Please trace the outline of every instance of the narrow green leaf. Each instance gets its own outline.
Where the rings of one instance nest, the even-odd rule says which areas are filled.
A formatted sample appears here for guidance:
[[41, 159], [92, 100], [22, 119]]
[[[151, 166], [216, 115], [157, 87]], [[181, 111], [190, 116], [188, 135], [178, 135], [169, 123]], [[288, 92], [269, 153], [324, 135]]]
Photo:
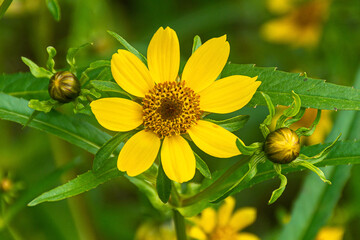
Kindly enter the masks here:
[[69, 65], [70, 65], [71, 69], [70, 71], [74, 73], [76, 73], [76, 62], [75, 58], [79, 51], [80, 50], [85, 47], [86, 47], [90, 45], [94, 45], [91, 43], [86, 43], [78, 47], [73, 48], [69, 48], [67, 53], [66, 60]]
[[40, 112], [44, 112], [47, 113], [51, 111], [54, 107], [58, 105], [58, 103], [57, 101], [52, 99], [48, 100], [40, 101], [36, 99], [32, 99], [31, 101], [30, 99], [28, 106], [33, 109]]
[[262, 143], [255, 142], [248, 146], [245, 145], [240, 139], [236, 139], [236, 145], [240, 152], [245, 155], [252, 155], [257, 151], [261, 150], [263, 145]]
[[118, 41], [124, 47], [130, 52], [137, 56], [145, 65], [147, 65], [147, 61], [145, 57], [140, 53], [132, 46], [123, 38], [119, 35], [116, 33], [111, 31], [107, 31], [108, 33]]
[[60, 7], [57, 0], [46, 0], [46, 4], [50, 12], [56, 21], [60, 21], [61, 17], [61, 12]]
[[280, 187], [273, 191], [270, 199], [268, 203], [268, 204], [272, 204], [281, 196], [285, 189], [287, 184], [287, 178], [283, 175], [281, 173], [281, 165], [279, 164], [274, 164], [274, 168], [281, 182]]
[[49, 46], [48, 48], [47, 46], [47, 51], [49, 56], [48, 57], [47, 63], [46, 65], [49, 70], [53, 73], [57, 73], [56, 72], [54, 68], [55, 64], [54, 58], [57, 53], [55, 48], [51, 46]]
[[[85, 85], [90, 78], [89, 73], [100, 68], [109, 68], [110, 70], [110, 61], [108, 60], [97, 60], [99, 61], [92, 62], [88, 68], [83, 71], [81, 75], [80, 80], [79, 80], [82, 86]], [[99, 78], [98, 76], [98, 80], [99, 79], [105, 80], [103, 78]]]
[[4, 0], [0, 7], [0, 19], [2, 18], [5, 13], [12, 2], [12, 0]]
[[40, 67], [32, 61], [29, 59], [25, 57], [21, 57], [22, 61], [28, 66], [33, 76], [35, 76], [37, 78], [46, 78], [50, 79], [52, 76], [54, 74], [44, 68]]
[[88, 191], [109, 180], [124, 174], [117, 169], [116, 164], [117, 158], [111, 158], [105, 166], [96, 173], [91, 170], [85, 173], [78, 176], [77, 178], [73, 179], [66, 183], [49, 191], [42, 194], [30, 202], [27, 206], [34, 206], [44, 202], [59, 201], [82, 193]]
[[30, 72], [26, 73], [6, 74], [0, 74], [0, 92], [2, 92], [13, 96], [20, 97], [26, 99], [35, 99], [42, 100], [49, 99], [48, 88], [49, 79], [43, 78], [37, 78], [33, 76]]
[[321, 117], [321, 109], [320, 111], [318, 108], [316, 117], [314, 121], [310, 127], [311, 128], [302, 127], [296, 130], [296, 132], [299, 137], [304, 136], [310, 136], [314, 133], [315, 129], [319, 122]]
[[96, 89], [105, 92], [114, 92], [119, 94], [123, 96], [129, 97], [129, 94], [119, 87], [119, 85], [113, 82], [98, 80], [93, 80], [89, 83]]
[[[110, 135], [100, 130], [89, 123], [87, 121], [84, 117], [78, 115], [75, 117], [63, 115], [55, 111], [53, 111], [46, 114], [40, 113], [30, 122], [29, 126], [55, 135], [77, 146], [86, 150], [91, 153], [95, 154], [98, 150], [110, 137]], [[24, 125], [27, 122], [33, 111], [32, 109], [28, 107], [28, 101], [21, 99], [2, 93], [0, 93], [0, 119], [13, 121]]]
[[328, 83], [323, 80], [308, 78], [295, 73], [289, 73], [278, 71], [274, 68], [270, 68], [254, 67], [254, 65], [231, 64], [227, 64], [222, 73], [222, 77], [234, 75], [244, 75], [252, 77], [258, 76], [258, 80], [262, 82], [248, 106], [264, 105], [267, 104], [259, 92], [263, 92], [269, 95], [274, 105], [282, 105], [287, 106], [291, 104], [292, 100], [291, 93], [293, 89], [296, 89], [296, 93], [300, 96], [303, 107], [308, 107], [320, 109], [334, 110], [360, 110], [360, 90], [355, 88]]
[[222, 120], [205, 119], [205, 120], [216, 124], [222, 127], [231, 132], [237, 131], [238, 130], [242, 128], [246, 124], [249, 119], [249, 115], [240, 115], [228, 119]]
[[266, 102], [267, 108], [268, 106], [269, 114], [265, 119], [263, 122], [263, 124], [268, 125], [270, 125], [275, 114], [275, 108], [269, 96], [266, 94], [262, 92], [261, 93]]
[[197, 34], [194, 38], [193, 42], [192, 53], [194, 53], [202, 44], [201, 39]]
[[211, 173], [207, 165], [200, 157], [199, 155], [194, 152], [195, 157], [196, 161], [196, 167], [202, 175], [206, 178], [212, 179], [211, 178]]
[[95, 157], [93, 163], [93, 171], [97, 172], [98, 171], [103, 167], [108, 160], [111, 155], [118, 146], [124, 141], [135, 133], [135, 131], [131, 131], [129, 132], [119, 132], [115, 135], [102, 146], [95, 155]]
[[162, 164], [160, 164], [158, 170], [156, 183], [156, 187], [158, 195], [160, 199], [163, 203], [167, 203], [169, 199], [171, 191], [171, 181], [166, 175], [162, 167]]

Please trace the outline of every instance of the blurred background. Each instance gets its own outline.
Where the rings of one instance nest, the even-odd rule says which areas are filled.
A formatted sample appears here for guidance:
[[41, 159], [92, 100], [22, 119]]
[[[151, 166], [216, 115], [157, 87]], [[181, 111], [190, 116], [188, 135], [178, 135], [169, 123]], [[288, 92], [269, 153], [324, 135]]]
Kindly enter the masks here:
[[[360, 63], [360, 0], [264, 0], [244, 1], [216, 0], [179, 1], [157, 0], [150, 1], [130, 0], [60, 0], [61, 19], [57, 22], [48, 10], [45, 0], [14, 0], [0, 21], [0, 73], [28, 72], [27, 66], [21, 61], [21, 55], [29, 58], [41, 66], [45, 66], [47, 58], [46, 46], [54, 46], [57, 50], [56, 69], [67, 67], [65, 58], [68, 47], [76, 47], [91, 41], [94, 46], [83, 49], [77, 59], [80, 66], [86, 66], [94, 60], [107, 59], [120, 47], [119, 43], [108, 34], [107, 30], [115, 31], [145, 55], [150, 38], [160, 26], [173, 28], [178, 34], [183, 65], [190, 55], [194, 35], [199, 35], [203, 41], [226, 34], [231, 47], [229, 62], [244, 64], [255, 64], [262, 67], [276, 67], [280, 70], [291, 72], [305, 72], [311, 77], [324, 79], [333, 83], [352, 86]], [[76, 176], [91, 168], [93, 156], [53, 136], [11, 122], [0, 120], [0, 190], [6, 205], [12, 207], [13, 214], [11, 224], [6, 228], [0, 223], [0, 239], [70, 239], [134, 239], [137, 230], [146, 223], [156, 226], [170, 223], [170, 219], [158, 212], [136, 188], [124, 178], [109, 182], [80, 196], [58, 202], [41, 204], [35, 207], [25, 207], [31, 198]], [[257, 209], [257, 221], [245, 230], [254, 233], [263, 239], [276, 239], [276, 234], [289, 217], [291, 207], [298, 194], [302, 181], [309, 173], [303, 172], [288, 175], [288, 185], [283, 196], [274, 204], [268, 207], [267, 202], [273, 189], [279, 185], [279, 180], [268, 181], [235, 195], [238, 207], [251, 206]], [[354, 165], [351, 176], [327, 225], [341, 229], [344, 233], [344, 239], [359, 239], [360, 168]], [[240, 113], [252, 115], [244, 129], [239, 130], [238, 134], [247, 144], [262, 139], [258, 127], [267, 113], [267, 109], [263, 107], [241, 109]], [[306, 139], [303, 144], [314, 144], [323, 142], [337, 116], [337, 112], [326, 112], [314, 139]], [[213, 159], [207, 160], [211, 171], [230, 165], [230, 161]], [[315, 117], [310, 110], [303, 124], [308, 126]], [[72, 161], [76, 156], [80, 156], [80, 160]]]

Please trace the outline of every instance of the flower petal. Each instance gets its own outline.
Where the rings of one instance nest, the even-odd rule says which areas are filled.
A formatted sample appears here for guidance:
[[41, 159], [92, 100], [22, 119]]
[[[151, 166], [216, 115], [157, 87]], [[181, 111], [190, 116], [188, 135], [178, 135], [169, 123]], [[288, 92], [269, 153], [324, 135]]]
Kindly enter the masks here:
[[229, 221], [235, 206], [235, 200], [233, 197], [229, 197], [225, 199], [223, 204], [220, 207], [218, 211], [218, 224], [219, 226], [223, 226], [228, 225]]
[[149, 44], [147, 53], [148, 63], [148, 67], [153, 80], [157, 83], [168, 81], [175, 81], [178, 75], [179, 68], [180, 64], [180, 48], [178, 38], [175, 31], [168, 27], [164, 30], [161, 26], [154, 35]]
[[261, 239], [254, 234], [245, 232], [243, 232], [238, 234], [237, 235], [236, 240], [259, 240]]
[[125, 99], [121, 98], [103, 98], [98, 100], [92, 101], [90, 105], [91, 109], [100, 125], [107, 129], [114, 131], [129, 131], [137, 127], [142, 124], [143, 120], [142, 106], [130, 100]]
[[209, 234], [210, 233], [214, 230], [216, 223], [216, 211], [212, 208], [205, 208], [201, 213], [200, 225], [204, 231], [204, 232]]
[[129, 176], [135, 176], [140, 174], [150, 168], [154, 161], [158, 153], [160, 146], [160, 140], [158, 136], [152, 132], [143, 130], [133, 136], [126, 142], [121, 151], [118, 158], [117, 166], [120, 171], [126, 171]]
[[154, 83], [146, 66], [142, 63], [140, 59], [133, 54], [128, 51], [120, 49], [117, 53], [113, 54], [111, 61], [111, 68], [112, 74], [115, 80], [119, 86], [129, 93], [135, 96], [142, 97], [151, 89], [154, 87]]
[[256, 218], [256, 210], [255, 208], [247, 207], [246, 208], [242, 208], [237, 210], [236, 211], [233, 215], [230, 221], [229, 225], [234, 229], [237, 231], [247, 227], [248, 226], [255, 222]]
[[184, 68], [182, 75], [182, 80], [186, 82], [186, 85], [192, 89], [196, 92], [199, 92], [209, 86], [219, 76], [227, 61], [230, 52], [230, 48], [229, 44], [226, 40], [226, 35], [218, 38], [214, 38], [209, 40], [199, 47], [192, 55], [187, 62]]
[[224, 114], [232, 112], [238, 110], [246, 105], [250, 101], [252, 97], [261, 83], [262, 82], [256, 81], [257, 77], [251, 78], [246, 76], [236, 75], [217, 80], [208, 87], [199, 93], [200, 97], [200, 108], [205, 111]]
[[199, 227], [195, 226], [193, 227], [191, 227], [189, 234], [190, 237], [197, 240], [206, 240], [208, 239], [206, 235]]
[[225, 129], [213, 123], [203, 120], [199, 120], [196, 125], [187, 130], [187, 131], [191, 138], [194, 142], [201, 150], [210, 155], [216, 157], [223, 158], [227, 158], [235, 156], [241, 154], [236, 145], [237, 136], [233, 134]]
[[194, 177], [195, 173], [196, 163], [195, 157], [192, 150], [186, 140], [180, 136], [175, 135], [170, 137], [165, 137], [162, 145], [161, 152], [161, 160], [164, 171], [168, 177], [170, 179], [180, 183], [185, 182], [190, 180]]

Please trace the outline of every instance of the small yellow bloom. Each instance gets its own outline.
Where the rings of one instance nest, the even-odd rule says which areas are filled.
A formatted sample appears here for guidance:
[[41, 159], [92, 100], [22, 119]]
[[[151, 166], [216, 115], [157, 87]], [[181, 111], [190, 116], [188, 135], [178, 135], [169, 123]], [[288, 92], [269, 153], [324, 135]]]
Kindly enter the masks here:
[[173, 226], [164, 224], [160, 225], [154, 224], [156, 223], [145, 222], [137, 229], [136, 233], [135, 240], [176, 240], [175, 231]]
[[194, 217], [191, 219], [195, 225], [190, 229], [189, 236], [195, 239], [200, 240], [260, 240], [257, 236], [251, 233], [243, 232], [238, 232], [250, 225], [255, 221], [256, 217], [256, 209], [250, 207], [242, 208], [237, 210], [233, 213], [235, 205], [235, 199], [231, 197], [226, 198], [224, 203], [217, 212], [212, 208], [207, 208], [201, 213], [201, 217]]
[[316, 240], [342, 240], [343, 238], [344, 233], [344, 229], [340, 227], [324, 227], [322, 228], [321, 228], [316, 237]]
[[[323, 143], [326, 137], [330, 132], [333, 124], [331, 118], [331, 111], [327, 110], [322, 110], [321, 118], [314, 132], [311, 136], [304, 137], [302, 142], [308, 145], [312, 145], [316, 144]], [[303, 117], [299, 121], [294, 123], [290, 127], [293, 131], [301, 127], [310, 127], [316, 117], [317, 113], [317, 109], [309, 108], [305, 110]], [[275, 118], [274, 116], [272, 124], [272, 129], [276, 128], [275, 127], [275, 123], [285, 109], [286, 109], [285, 105], [277, 107]]]
[[[329, 0], [313, 0], [305, 3], [301, 6], [292, 10], [284, 16], [270, 21], [264, 24], [261, 29], [261, 33], [264, 38], [265, 39], [270, 42], [285, 44], [289, 44], [295, 47], [312, 47], [317, 45], [322, 31], [322, 24], [326, 17], [327, 11], [328, 13]], [[288, 9], [292, 8], [286, 7]]]
[[169, 179], [179, 182], [185, 182], [191, 180], [195, 173], [196, 161], [189, 144], [181, 135], [188, 134], [193, 142], [206, 153], [215, 157], [226, 158], [241, 154], [235, 144], [237, 138], [234, 134], [215, 124], [201, 119], [203, 112], [228, 113], [238, 110], [248, 103], [261, 83], [254, 78], [237, 75], [228, 77], [215, 81], [220, 74], [228, 59], [230, 48], [225, 36], [208, 40], [195, 51], [189, 59], [185, 66], [180, 81], [178, 79], [180, 60], [180, 51], [179, 42], [175, 31], [168, 27], [164, 30], [161, 26], [154, 35], [149, 45], [147, 53], [148, 67], [133, 54], [125, 50], [120, 50], [112, 56], [111, 65], [112, 74], [115, 80], [121, 88], [140, 99], [138, 102], [120, 98], [105, 98], [94, 101], [90, 104], [93, 113], [100, 124], [109, 130], [122, 132], [134, 129], [142, 125], [144, 129], [138, 132], [126, 142], [119, 155], [117, 167], [121, 171], [126, 171], [129, 176], [135, 176], [147, 170], [153, 163], [160, 149], [161, 162], [164, 170]]

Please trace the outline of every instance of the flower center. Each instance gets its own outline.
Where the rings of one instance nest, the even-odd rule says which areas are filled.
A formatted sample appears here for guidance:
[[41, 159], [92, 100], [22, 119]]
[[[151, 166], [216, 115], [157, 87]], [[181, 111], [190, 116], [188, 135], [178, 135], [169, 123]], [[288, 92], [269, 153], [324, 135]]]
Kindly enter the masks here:
[[237, 233], [232, 227], [228, 226], [224, 226], [220, 227], [218, 226], [212, 233], [210, 237], [211, 240], [233, 240], [237, 238]]
[[184, 134], [192, 126], [199, 120], [201, 115], [199, 97], [193, 90], [185, 86], [185, 81], [178, 82], [172, 81], [171, 82], [167, 82], [156, 84], [155, 87], [146, 94], [142, 102], [143, 106], [143, 119], [145, 128], [152, 131], [161, 138], [169, 136]]

